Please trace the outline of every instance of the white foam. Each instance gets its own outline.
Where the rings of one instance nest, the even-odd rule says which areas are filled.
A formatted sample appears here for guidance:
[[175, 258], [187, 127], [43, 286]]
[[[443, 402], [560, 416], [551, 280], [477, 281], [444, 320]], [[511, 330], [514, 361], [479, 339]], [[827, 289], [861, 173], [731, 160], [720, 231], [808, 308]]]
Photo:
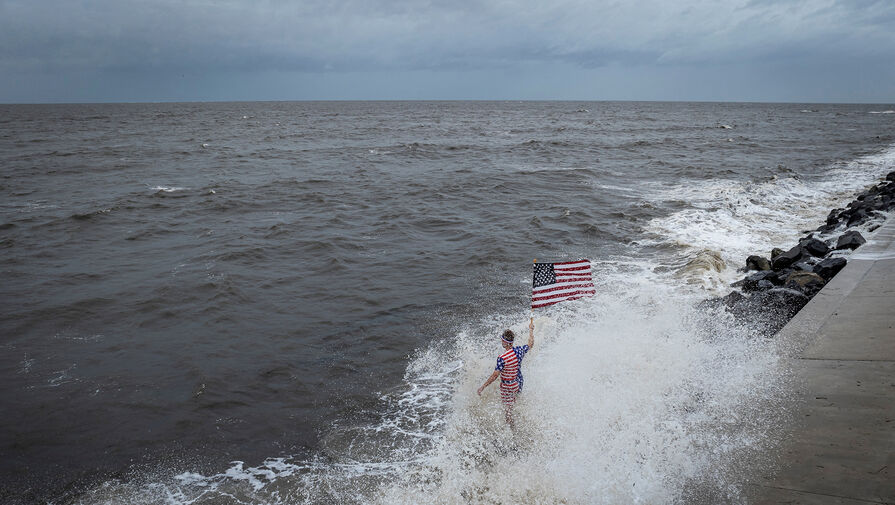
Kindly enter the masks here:
[[743, 453], [773, 442], [762, 434], [766, 418], [755, 413], [779, 400], [779, 361], [767, 341], [747, 338], [736, 325], [713, 327], [714, 333], [709, 335], [679, 291], [647, 282], [621, 297], [608, 295], [563, 307], [553, 320], [540, 329], [536, 350], [524, 360], [525, 391], [516, 408], [518, 431], [514, 438], [504, 425], [495, 386], [480, 398], [474, 392], [493, 367], [497, 339], [483, 335], [460, 343], [464, 366], [448, 411], [445, 432], [439, 444], [427, 456], [425, 464], [410, 468], [375, 501], [382, 503], [414, 503], [422, 494], [439, 503], [485, 502], [487, 497], [501, 503], [669, 503], [680, 497], [690, 481], [710, 479], [709, 485], [728, 492], [729, 479], [714, 477], [736, 469], [730, 465]]
[[[439, 343], [412, 357], [403, 388], [383, 396], [386, 414], [379, 423], [361, 426], [336, 426], [324, 440], [325, 459], [272, 458], [255, 467], [236, 461], [224, 472], [207, 476], [189, 472], [145, 486], [125, 482], [87, 494], [81, 503], [185, 503], [225, 501], [252, 503], [419, 503], [422, 496], [436, 503], [668, 503], [680, 498], [694, 481], [722, 496], [738, 496], [733, 477], [744, 454], [771, 446], [775, 439], [765, 423], [773, 423], [782, 395], [781, 366], [770, 342], [756, 338], [721, 315], [709, 324], [692, 306], [693, 299], [673, 288], [635, 277], [623, 296], [612, 293], [555, 307], [538, 320], [536, 348], [524, 360], [525, 388], [516, 408], [518, 429], [515, 435], [507, 428], [494, 384], [480, 398], [475, 390], [491, 372], [499, 349], [497, 335], [509, 320], [498, 317], [457, 335], [454, 345]], [[524, 336], [527, 320], [508, 325]]]
[[168, 192], [167, 193], [187, 190], [188, 188], [183, 187], [169, 186], [156, 186], [151, 189], [154, 191]]
[[895, 114], [895, 110], [886, 110], [884, 111], [869, 111], [870, 114]]
[[[450, 342], [439, 342], [410, 358], [402, 386], [381, 396], [384, 414], [376, 423], [335, 425], [323, 438], [320, 457], [278, 457], [253, 467], [239, 461], [217, 474], [182, 473], [173, 478], [157, 478], [150, 484], [111, 482], [82, 496], [79, 503], [406, 503], [667, 503], [688, 501], [688, 492], [697, 488], [709, 502], [743, 502], [739, 485], [747, 481], [750, 457], [773, 452], [786, 411], [789, 374], [773, 341], [758, 337], [723, 313], [705, 315], [693, 306], [705, 293], [694, 292], [672, 275], [662, 274], [648, 258], [612, 258], [593, 264], [601, 288], [597, 297], [562, 304], [540, 313], [535, 350], [524, 359], [525, 388], [516, 408], [517, 428], [515, 435], [505, 427], [496, 384], [479, 397], [475, 390], [491, 372], [499, 349], [496, 335], [507, 326], [526, 336], [526, 321], [499, 315], [473, 323]], [[656, 245], [678, 244], [684, 259], [699, 251], [705, 256], [707, 284], [718, 284], [747, 253], [794, 241], [800, 230], [815, 223], [832, 206], [872, 182], [895, 164], [895, 148], [831, 170], [824, 181], [808, 182], [786, 176], [757, 184], [719, 180], [668, 189], [660, 197], [690, 201], [694, 207], [649, 223]], [[722, 256], [727, 267], [713, 259]]]
[[813, 229], [823, 223], [827, 212], [832, 208], [843, 205], [852, 199], [856, 193], [877, 181], [881, 176], [895, 169], [895, 145], [880, 153], [860, 158], [838, 167], [831, 168], [823, 178], [812, 182], [794, 177], [776, 177], [764, 182], [754, 183], [736, 180], [714, 180], [673, 186], [659, 192], [657, 199], [688, 201], [692, 207], [649, 222], [644, 229], [654, 235], [654, 243], [671, 243], [682, 247], [681, 265], [701, 251], [718, 252], [727, 267], [720, 271], [705, 270], [697, 273], [699, 283], [709, 290], [723, 291], [735, 278], [746, 257], [752, 254], [768, 256], [771, 248], [792, 246], [804, 230]]

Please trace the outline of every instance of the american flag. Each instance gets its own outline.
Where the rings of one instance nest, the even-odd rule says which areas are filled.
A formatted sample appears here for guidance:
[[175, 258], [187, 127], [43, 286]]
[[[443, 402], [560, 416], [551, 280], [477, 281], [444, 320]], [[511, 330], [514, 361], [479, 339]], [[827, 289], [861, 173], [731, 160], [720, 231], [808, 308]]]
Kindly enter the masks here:
[[534, 263], [532, 295], [532, 309], [547, 306], [564, 301], [577, 299], [586, 296], [594, 295], [596, 293], [592, 278], [590, 260], [579, 260], [571, 262], [547, 263]]

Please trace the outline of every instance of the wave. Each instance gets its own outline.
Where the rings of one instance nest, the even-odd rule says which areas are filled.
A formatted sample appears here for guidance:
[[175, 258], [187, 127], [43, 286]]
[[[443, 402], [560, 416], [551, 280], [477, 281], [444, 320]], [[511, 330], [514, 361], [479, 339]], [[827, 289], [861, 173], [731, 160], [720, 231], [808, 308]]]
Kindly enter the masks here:
[[154, 191], [164, 193], [172, 193], [180, 191], [184, 191], [188, 189], [184, 187], [170, 186], [159, 186], [161, 185], [150, 188]]
[[675, 185], [659, 191], [657, 197], [663, 200], [688, 202], [687, 208], [663, 217], [652, 219], [644, 229], [653, 236], [644, 244], [671, 243], [681, 248], [677, 261], [685, 262], [702, 250], [716, 251], [729, 267], [719, 270], [711, 268], [692, 272], [699, 277], [697, 284], [714, 291], [725, 291], [736, 275], [736, 268], [744, 265], [745, 258], [752, 254], [768, 255], [772, 248], [794, 243], [803, 232], [823, 224], [826, 212], [833, 207], [840, 207], [861, 190], [871, 185], [887, 173], [895, 169], [895, 144], [879, 153], [862, 157], [840, 165], [830, 167], [818, 180], [811, 181], [785, 172], [763, 181], [715, 180]]
[[[380, 398], [386, 413], [378, 423], [336, 426], [323, 437], [322, 453], [312, 458], [277, 457], [253, 467], [239, 461], [219, 474], [182, 473], [150, 486], [133, 483], [109, 483], [80, 498], [79, 503], [154, 503], [163, 498], [170, 503], [193, 503], [197, 500], [256, 503], [418, 503], [420, 495], [439, 503], [668, 503], [685, 497], [689, 489], [698, 488], [723, 501], [740, 495], [729, 483], [740, 480], [735, 463], [765, 450], [774, 442], [773, 429], [783, 412], [785, 374], [770, 341], [750, 337], [747, 331], [720, 315], [708, 317], [693, 308], [693, 301], [670, 286], [658, 286], [645, 277], [622, 296], [607, 293], [587, 301], [561, 307], [538, 319], [536, 347], [525, 361], [526, 387], [516, 409], [518, 430], [514, 433], [505, 426], [495, 387], [479, 398], [474, 391], [493, 367], [498, 332], [510, 319], [503, 317], [460, 333], [452, 345], [436, 344], [411, 358], [402, 386]], [[525, 324], [507, 325], [522, 333]]]
[[[687, 203], [686, 208], [647, 223], [651, 238], [636, 245], [631, 257], [604, 258], [594, 264], [598, 296], [554, 307], [537, 317], [537, 345], [524, 362], [525, 390], [516, 407], [517, 431], [506, 428], [495, 385], [479, 397], [475, 390], [493, 369], [500, 331], [507, 326], [524, 335], [527, 321], [503, 313], [470, 322], [449, 341], [436, 342], [411, 356], [401, 385], [381, 395], [373, 422], [341, 420], [322, 433], [319, 450], [311, 454], [278, 455], [255, 465], [237, 460], [221, 473], [178, 471], [126, 481], [109, 481], [78, 497], [75, 503], [384, 503], [474, 503], [742, 503], [751, 468], [773, 466], [774, 449], [784, 437], [792, 388], [790, 371], [775, 344], [724, 313], [697, 308], [707, 293], [691, 283], [721, 291], [745, 254], [795, 240], [801, 230], [821, 223], [826, 211], [895, 167], [895, 145], [885, 151], [830, 168], [813, 182], [784, 173], [762, 181], [708, 180], [656, 190], [656, 197]], [[661, 249], [661, 262], [643, 251]]]

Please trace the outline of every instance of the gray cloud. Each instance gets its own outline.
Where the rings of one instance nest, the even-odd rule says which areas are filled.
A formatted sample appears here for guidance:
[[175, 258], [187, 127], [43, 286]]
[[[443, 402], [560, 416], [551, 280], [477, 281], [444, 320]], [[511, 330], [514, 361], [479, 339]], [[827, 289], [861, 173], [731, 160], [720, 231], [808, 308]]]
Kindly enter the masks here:
[[245, 1], [239, 0], [0, 0], [0, 70], [12, 75], [93, 72], [290, 72], [463, 71], [511, 69], [526, 65], [564, 63], [585, 71], [601, 67], [755, 65], [784, 60], [826, 62], [895, 59], [895, 1], [779, 0], [648, 0], [636, 2], [601, 0], [460, 0], [454, 1], [368, 0]]

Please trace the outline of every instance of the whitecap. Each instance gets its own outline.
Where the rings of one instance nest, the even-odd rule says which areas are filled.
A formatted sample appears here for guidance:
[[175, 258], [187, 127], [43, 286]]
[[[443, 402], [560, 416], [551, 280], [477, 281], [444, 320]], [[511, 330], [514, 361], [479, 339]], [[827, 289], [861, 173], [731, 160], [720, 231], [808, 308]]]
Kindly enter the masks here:
[[716, 179], [672, 186], [659, 190], [655, 198], [662, 200], [677, 200], [690, 202], [691, 207], [650, 221], [644, 228], [654, 235], [654, 244], [675, 244], [685, 248], [680, 257], [683, 264], [702, 250], [719, 251], [723, 260], [729, 267], [720, 272], [709, 270], [701, 271], [701, 283], [705, 288], [718, 292], [728, 291], [728, 285], [737, 278], [736, 267], [741, 266], [748, 255], [757, 254], [767, 256], [772, 247], [784, 247], [795, 242], [803, 230], [812, 229], [823, 223], [828, 209], [842, 206], [854, 198], [854, 194], [873, 184], [887, 173], [895, 169], [895, 144], [880, 153], [859, 158], [844, 164], [831, 167], [822, 179], [811, 182], [795, 177], [782, 175], [763, 182]]

